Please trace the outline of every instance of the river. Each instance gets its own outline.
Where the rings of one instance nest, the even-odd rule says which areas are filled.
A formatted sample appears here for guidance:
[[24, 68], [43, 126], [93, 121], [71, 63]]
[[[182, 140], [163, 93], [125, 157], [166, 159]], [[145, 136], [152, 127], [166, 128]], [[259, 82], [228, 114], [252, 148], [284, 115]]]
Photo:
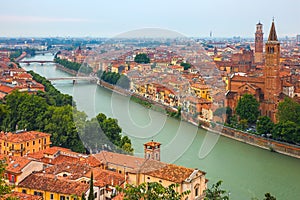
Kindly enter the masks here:
[[[101, 112], [110, 117], [117, 118], [124, 134], [128, 135], [132, 141], [136, 156], [143, 156], [143, 143], [152, 140], [162, 142], [162, 161], [170, 162], [187, 167], [196, 168], [207, 172], [206, 178], [209, 179], [209, 186], [219, 180], [223, 180], [223, 188], [230, 192], [230, 199], [251, 199], [253, 196], [263, 200], [263, 195], [268, 191], [278, 199], [291, 200], [300, 199], [300, 159], [293, 158], [266, 150], [265, 150], [211, 133], [209, 133], [190, 124], [168, 117], [162, 113], [156, 112], [145, 108], [138, 104], [129, 101], [127, 97], [123, 97], [96, 85], [83, 82], [73, 85], [70, 80], [54, 82], [55, 87], [63, 93], [69, 94], [73, 96], [79, 110], [85, 111], [90, 118]], [[32, 70], [48, 78], [61, 77], [69, 77], [70, 75], [56, 68], [55, 64], [47, 63], [42, 66], [38, 63], [33, 63], [28, 66], [25, 64], [20, 64], [27, 70]], [[38, 55], [24, 60], [53, 60], [53, 55]]]

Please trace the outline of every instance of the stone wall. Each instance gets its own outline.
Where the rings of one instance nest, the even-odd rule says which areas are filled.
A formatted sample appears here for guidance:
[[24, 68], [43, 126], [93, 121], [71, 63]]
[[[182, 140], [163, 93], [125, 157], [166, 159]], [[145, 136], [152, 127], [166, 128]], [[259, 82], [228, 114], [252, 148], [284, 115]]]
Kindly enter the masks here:
[[[232, 128], [219, 125], [215, 125], [217, 126], [213, 129], [215, 130], [207, 129], [214, 132], [217, 132], [222, 134], [222, 135], [242, 142], [262, 148], [266, 149], [290, 156], [298, 158], [300, 158], [300, 146], [290, 144], [282, 142], [276, 141], [275, 140], [262, 137], [261, 136], [252, 134], [238, 130]], [[208, 128], [202, 127], [206, 129]]]

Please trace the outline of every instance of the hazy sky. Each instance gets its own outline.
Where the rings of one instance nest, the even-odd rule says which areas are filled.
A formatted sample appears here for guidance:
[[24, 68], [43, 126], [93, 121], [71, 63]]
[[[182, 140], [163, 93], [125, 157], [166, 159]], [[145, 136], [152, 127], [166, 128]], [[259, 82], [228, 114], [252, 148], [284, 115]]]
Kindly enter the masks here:
[[101, 0], [86, 0], [82, 1], [70, 0], [10, 0], [1, 2], [0, 11], [0, 36], [12, 37], [29, 36], [75, 36], [112, 37], [118, 34], [136, 29], [147, 28], [159, 28], [177, 31], [187, 36], [208, 37], [211, 30], [214, 37], [230, 37], [234, 36], [249, 37], [253, 37], [255, 30], [255, 24], [260, 20], [264, 25], [264, 29], [265, 35], [267, 35], [274, 15], [276, 26], [279, 37], [288, 36], [294, 36], [300, 33], [300, 0], [200, 0], [109, 0], [105, 1]]

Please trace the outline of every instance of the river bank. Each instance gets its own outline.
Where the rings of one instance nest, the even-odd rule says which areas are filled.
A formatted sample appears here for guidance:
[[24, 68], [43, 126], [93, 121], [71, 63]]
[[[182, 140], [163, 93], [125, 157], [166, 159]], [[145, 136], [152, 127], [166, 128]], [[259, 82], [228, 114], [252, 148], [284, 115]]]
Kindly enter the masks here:
[[[195, 122], [191, 120], [187, 120], [181, 119], [188, 122], [195, 126], [205, 129], [205, 130], [210, 131], [235, 140], [241, 142], [257, 147], [265, 149], [279, 153], [296, 158], [300, 158], [300, 147], [290, 144], [282, 142], [277, 141], [248, 133], [228, 127], [221, 125], [216, 124], [214, 128], [209, 127], [209, 123], [206, 122], [199, 125]], [[133, 93], [120, 87], [110, 84], [101, 80], [98, 80], [97, 85], [124, 96], [130, 96], [134, 98], [133, 101], [140, 104], [145, 107], [159, 112], [166, 113], [165, 111], [177, 113], [177, 109], [168, 106], [147, 98], [135, 93]], [[68, 69], [63, 66], [59, 64], [56, 64], [58, 69], [68, 73], [72, 75], [77, 75], [76, 71]], [[140, 101], [136, 100], [139, 99]]]
[[224, 136], [238, 141], [268, 150], [296, 158], [300, 158], [300, 147], [295, 145], [290, 144], [278, 141], [268, 138], [261, 137], [261, 136], [248, 133], [228, 127], [220, 125], [217, 124], [215, 128], [212, 129], [204, 126], [202, 126], [202, 128], [215, 133], [220, 134]]

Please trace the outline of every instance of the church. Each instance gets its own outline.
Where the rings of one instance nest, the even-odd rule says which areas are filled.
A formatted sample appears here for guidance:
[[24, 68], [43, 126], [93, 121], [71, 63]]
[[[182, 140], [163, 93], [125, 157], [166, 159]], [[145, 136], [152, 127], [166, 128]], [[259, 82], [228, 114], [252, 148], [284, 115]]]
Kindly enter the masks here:
[[261, 73], [254, 73], [250, 74], [244, 73], [236, 73], [231, 75], [228, 79], [228, 90], [226, 94], [227, 102], [227, 106], [234, 110], [235, 110], [238, 101], [242, 95], [247, 94], [253, 94], [260, 104], [260, 110], [262, 115], [270, 117], [273, 122], [276, 122], [276, 115], [277, 111], [278, 103], [283, 100], [285, 96], [289, 96], [290, 95], [283, 91], [293, 91], [294, 87], [289, 81], [289, 75], [282, 76], [281, 72], [280, 57], [280, 43], [277, 36], [274, 20], [273, 20], [270, 31], [268, 39], [265, 45], [265, 51], [263, 54], [263, 39], [262, 24], [258, 23], [256, 27], [255, 40], [255, 51], [254, 58], [257, 65], [263, 65]]

